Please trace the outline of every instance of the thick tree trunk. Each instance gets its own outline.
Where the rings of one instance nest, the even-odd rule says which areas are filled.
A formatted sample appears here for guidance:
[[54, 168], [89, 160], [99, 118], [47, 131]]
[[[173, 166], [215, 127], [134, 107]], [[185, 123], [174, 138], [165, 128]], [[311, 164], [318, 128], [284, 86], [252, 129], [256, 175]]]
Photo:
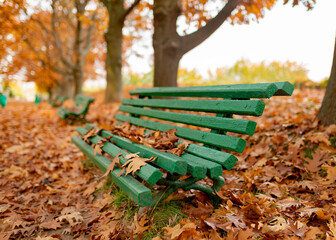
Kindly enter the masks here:
[[[82, 2], [80, 0], [76, 0], [75, 5], [76, 5], [76, 9], [78, 14], [76, 16], [77, 24], [76, 22], [75, 40], [73, 48], [75, 60], [74, 63], [73, 71], [74, 87], [74, 95], [81, 94], [82, 92], [83, 75], [84, 69], [84, 64], [85, 58], [83, 50], [84, 39], [83, 26], [81, 18], [82, 15], [84, 15], [85, 9], [87, 3], [86, 1]], [[89, 30], [88, 33], [89, 35]]]
[[322, 105], [317, 115], [323, 125], [327, 125], [336, 124], [336, 40], [335, 38], [335, 43], [333, 59], [332, 67], [331, 72], [326, 89], [326, 91], [325, 95], [323, 99]]
[[83, 64], [79, 63], [78, 64], [74, 70], [73, 69], [74, 86], [74, 95], [81, 94], [82, 94], [83, 77], [83, 73], [84, 69], [83, 68]]
[[74, 96], [74, 86], [73, 79], [71, 78], [67, 79], [64, 79], [64, 81], [58, 82], [58, 84], [54, 91], [54, 97], [59, 96], [65, 96], [69, 98], [73, 98]]
[[124, 8], [122, 0], [118, 0], [110, 4], [107, 8], [109, 15], [109, 22], [107, 32], [105, 33], [105, 37], [107, 49], [106, 60], [106, 84], [105, 103], [120, 101], [122, 97], [122, 77], [121, 73], [122, 65], [122, 41], [123, 37], [122, 33], [123, 21]]
[[176, 31], [176, 21], [181, 11], [180, 0], [154, 0], [154, 5], [153, 9], [154, 17], [154, 32], [153, 36], [154, 58], [154, 86], [177, 86], [177, 75], [179, 62], [183, 55], [203, 42], [214, 32], [219, 28], [226, 19], [230, 16], [232, 11], [237, 7], [241, 0], [229, 0], [220, 12], [204, 26], [193, 33], [180, 37]]
[[168, 1], [164, 0], [155, 0], [153, 9], [154, 17], [154, 32], [153, 36], [154, 58], [154, 86], [177, 86], [177, 75], [179, 62], [182, 56], [181, 50], [181, 37], [177, 34], [176, 29], [176, 22], [179, 15], [181, 11], [180, 4], [180, 0], [172, 0]]

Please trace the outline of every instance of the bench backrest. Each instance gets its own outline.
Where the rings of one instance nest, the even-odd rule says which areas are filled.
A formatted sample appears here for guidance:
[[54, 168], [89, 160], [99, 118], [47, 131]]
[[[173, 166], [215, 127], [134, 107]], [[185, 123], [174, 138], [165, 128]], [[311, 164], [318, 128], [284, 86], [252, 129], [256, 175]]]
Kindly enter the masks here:
[[91, 97], [88, 97], [80, 94], [75, 96], [75, 107], [80, 110], [80, 114], [83, 114], [87, 112], [89, 108], [89, 106], [95, 99]]
[[[138, 95], [138, 99], [123, 99], [119, 111], [129, 114], [117, 114], [116, 119], [124, 122], [128, 121], [132, 124], [154, 130], [166, 131], [170, 129], [177, 129], [176, 135], [181, 138], [187, 139], [202, 144], [190, 144], [184, 152], [217, 162], [223, 165], [226, 169], [230, 170], [238, 159], [231, 154], [221, 151], [223, 149], [239, 152], [244, 150], [246, 143], [244, 139], [234, 136], [225, 135], [228, 132], [253, 135], [256, 128], [256, 122], [250, 120], [240, 119], [234, 119], [232, 115], [247, 115], [258, 116], [262, 115], [265, 105], [264, 101], [258, 100], [249, 100], [255, 98], [269, 98], [273, 96], [290, 96], [294, 90], [294, 86], [288, 82], [279, 82], [275, 83], [240, 84], [232, 85], [207, 86], [197, 87], [169, 87], [139, 88], [130, 92], [131, 95]], [[187, 127], [177, 124], [165, 123], [156, 121], [157, 119], [190, 125]], [[195, 126], [209, 129], [209, 131], [196, 130]], [[189, 111], [187, 112], [176, 112], [175, 110]], [[189, 99], [196, 96], [199, 99]], [[202, 113], [216, 113], [205, 115]], [[147, 117], [145, 120], [141, 116]]]

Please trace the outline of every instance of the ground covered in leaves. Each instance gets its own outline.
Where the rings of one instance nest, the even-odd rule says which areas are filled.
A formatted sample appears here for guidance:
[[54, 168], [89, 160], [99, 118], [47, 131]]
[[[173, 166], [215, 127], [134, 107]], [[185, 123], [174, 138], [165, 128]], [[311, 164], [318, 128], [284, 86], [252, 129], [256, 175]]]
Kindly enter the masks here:
[[[68, 125], [59, 119], [55, 110], [45, 103], [36, 106], [31, 103], [10, 101], [6, 108], [0, 108], [0, 239], [182, 239], [325, 239], [330, 240], [336, 238], [336, 126], [322, 127], [314, 118], [322, 100], [323, 90], [295, 90], [293, 97], [275, 97], [266, 101], [266, 108], [262, 117], [252, 118], [258, 122], [256, 135], [247, 138], [247, 146], [243, 154], [238, 154], [239, 161], [233, 170], [223, 172], [226, 183], [218, 194], [223, 201], [214, 205], [202, 194], [196, 191], [180, 191], [153, 209], [139, 208], [97, 170], [70, 141], [70, 136], [75, 134], [75, 126]], [[113, 117], [117, 111], [117, 105], [103, 105], [97, 100], [90, 110], [88, 121], [107, 129], [114, 123]]]

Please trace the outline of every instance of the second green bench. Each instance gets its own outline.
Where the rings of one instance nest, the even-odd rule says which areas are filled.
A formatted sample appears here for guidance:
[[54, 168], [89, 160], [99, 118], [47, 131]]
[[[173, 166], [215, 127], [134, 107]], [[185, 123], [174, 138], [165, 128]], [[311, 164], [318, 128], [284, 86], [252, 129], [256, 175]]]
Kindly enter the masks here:
[[57, 113], [61, 119], [67, 120], [71, 123], [78, 120], [82, 121], [86, 121], [86, 115], [89, 109], [90, 104], [94, 102], [95, 98], [89, 97], [82, 95], [77, 95], [74, 100], [74, 104], [72, 108], [59, 107]]

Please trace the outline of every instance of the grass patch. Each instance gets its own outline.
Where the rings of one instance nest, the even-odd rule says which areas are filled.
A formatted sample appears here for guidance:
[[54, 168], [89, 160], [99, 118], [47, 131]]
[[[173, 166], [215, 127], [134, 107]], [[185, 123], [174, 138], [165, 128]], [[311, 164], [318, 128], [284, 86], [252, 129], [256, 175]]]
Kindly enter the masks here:
[[157, 205], [155, 209], [153, 209], [147, 217], [152, 218], [152, 222], [151, 226], [144, 235], [142, 239], [147, 240], [149, 240], [157, 236], [162, 236], [163, 234], [163, 227], [165, 227], [169, 224], [169, 220], [174, 222], [171, 222], [171, 226], [173, 226], [177, 224], [180, 220], [187, 217], [182, 211], [183, 208], [180, 201], [172, 201], [168, 202], [162, 202]]
[[[153, 209], [149, 209], [147, 216], [151, 221], [150, 227], [144, 234], [140, 239], [149, 240], [157, 236], [163, 236], [163, 227], [166, 227], [169, 223], [172, 226], [176, 225], [180, 220], [188, 216], [182, 212], [183, 207], [180, 201], [171, 201], [169, 202], [161, 202]], [[112, 191], [111, 195], [113, 195], [113, 206], [119, 209], [124, 211], [121, 221], [125, 224], [132, 224], [135, 213], [139, 211], [140, 207], [133, 202], [121, 189], [112, 186]]]

